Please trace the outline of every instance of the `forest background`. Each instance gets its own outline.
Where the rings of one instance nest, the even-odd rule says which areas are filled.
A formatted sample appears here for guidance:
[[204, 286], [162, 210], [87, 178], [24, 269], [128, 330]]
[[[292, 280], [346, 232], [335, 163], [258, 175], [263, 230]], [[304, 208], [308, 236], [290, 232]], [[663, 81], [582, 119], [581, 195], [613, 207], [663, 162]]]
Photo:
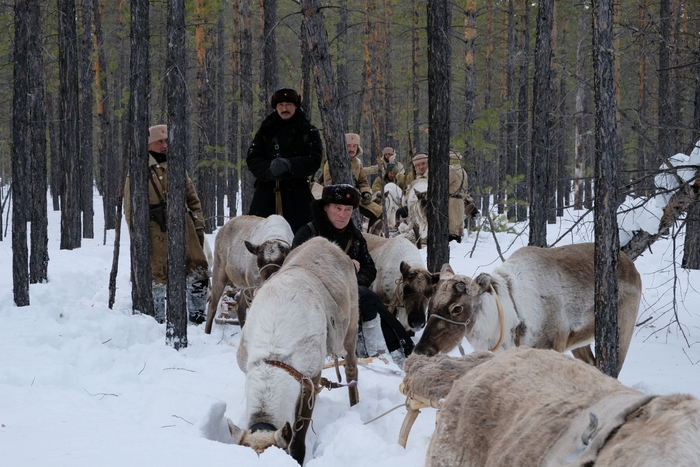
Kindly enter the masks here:
[[[304, 109], [321, 129], [308, 48], [302, 38], [300, 5], [292, 0], [230, 1], [186, 1], [189, 123], [187, 167], [197, 185], [207, 219], [207, 233], [233, 215], [241, 181], [244, 213], [252, 183], [244, 166], [245, 152], [260, 121], [270, 112], [269, 95], [281, 86], [295, 87], [304, 95]], [[470, 190], [482, 212], [488, 212], [491, 200], [512, 219], [524, 220], [527, 212], [536, 4], [524, 1], [468, 0], [451, 4], [450, 146], [464, 155], [463, 163], [470, 176]], [[700, 12], [696, 3], [678, 0], [642, 1], [616, 3], [615, 34], [618, 131], [621, 142], [620, 180], [630, 194], [648, 195], [653, 186], [652, 178], [663, 161], [677, 152], [688, 153], [700, 134]], [[337, 81], [345, 129], [362, 135], [366, 166], [371, 164], [384, 146], [393, 146], [406, 166], [411, 153], [428, 148], [427, 35], [424, 1], [342, 0], [322, 3]], [[105, 228], [114, 228], [116, 198], [123, 175], [129, 80], [130, 3], [125, 1], [75, 0], [76, 54], [80, 87], [79, 143], [75, 155], [90, 188], [93, 181], [104, 197]], [[555, 1], [550, 83], [550, 168], [552, 176], [549, 216], [560, 214], [574, 189], [576, 204], [590, 208], [594, 150], [593, 127], [592, 15], [589, 1]], [[60, 209], [61, 175], [65, 162], [60, 160], [58, 124], [60, 102], [57, 1], [32, 0], [40, 3], [40, 38], [46, 125], [47, 178], [56, 209]], [[11, 115], [14, 42], [13, 5], [3, 1], [0, 8], [0, 80], [0, 176], [2, 187], [10, 183]], [[167, 121], [165, 79], [167, 1], [150, 0], [150, 125]], [[84, 237], [92, 234], [91, 208], [81, 204]], [[224, 196], [231, 197], [229, 212], [224, 212]]]

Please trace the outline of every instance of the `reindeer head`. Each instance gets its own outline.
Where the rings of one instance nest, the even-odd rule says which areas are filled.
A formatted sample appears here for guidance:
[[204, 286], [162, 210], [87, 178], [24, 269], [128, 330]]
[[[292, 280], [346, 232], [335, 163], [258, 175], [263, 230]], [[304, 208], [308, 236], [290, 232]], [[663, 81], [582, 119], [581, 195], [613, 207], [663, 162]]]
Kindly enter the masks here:
[[286, 241], [276, 240], [268, 240], [259, 245], [252, 245], [247, 239], [244, 243], [249, 252], [255, 256], [259, 270], [261, 281], [264, 282], [275, 272], [280, 268], [290, 251], [290, 246]]
[[[242, 429], [238, 427], [229, 419], [227, 419], [229, 430], [234, 443], [240, 445], [250, 447], [259, 455], [266, 449], [271, 446], [276, 446], [286, 451], [292, 441], [293, 431], [288, 421], [282, 428], [276, 429], [271, 425], [264, 423], [254, 425], [249, 429]], [[260, 429], [256, 429], [259, 425]]]
[[408, 324], [415, 333], [425, 326], [427, 309], [429, 300], [433, 293], [433, 285], [439, 281], [439, 274], [432, 274], [426, 269], [417, 267], [413, 267], [403, 261], [400, 263], [400, 271], [402, 276], [403, 288], [403, 302], [408, 319]]
[[444, 264], [441, 270], [439, 281], [429, 303], [428, 322], [421, 338], [414, 350], [415, 353], [430, 356], [451, 351], [460, 343], [465, 334], [473, 328], [475, 315], [480, 308], [480, 296], [490, 285], [491, 277], [487, 274], [481, 274], [474, 280], [466, 276], [455, 274], [449, 264]]

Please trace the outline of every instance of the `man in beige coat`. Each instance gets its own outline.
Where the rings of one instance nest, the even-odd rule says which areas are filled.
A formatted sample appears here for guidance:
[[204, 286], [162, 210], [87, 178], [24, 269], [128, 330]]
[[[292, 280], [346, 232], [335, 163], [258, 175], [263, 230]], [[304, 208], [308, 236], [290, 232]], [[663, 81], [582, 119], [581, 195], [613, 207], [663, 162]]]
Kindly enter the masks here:
[[[367, 179], [367, 177], [359, 157], [363, 152], [360, 143], [360, 135], [353, 133], [349, 133], [345, 135], [346, 137], [347, 150], [351, 160], [351, 170], [356, 188], [361, 192], [361, 200], [359, 208], [361, 215], [368, 217], [368, 231], [371, 231], [374, 224], [380, 220], [382, 215], [382, 207], [378, 204], [371, 201], [372, 191]], [[328, 162], [324, 164], [324, 186], [333, 185]]]
[[[167, 218], [167, 160], [168, 138], [167, 125], [156, 125], [149, 128], [148, 153], [148, 163], [150, 171], [149, 187], [151, 262], [155, 319], [162, 323], [165, 319], [165, 307], [167, 272], [167, 227], [165, 222]], [[198, 324], [206, 320], [206, 301], [209, 284], [208, 264], [203, 250], [204, 236], [204, 219], [199, 198], [190, 177], [186, 174], [186, 219], [185, 226], [187, 285], [187, 307], [190, 321]], [[130, 182], [127, 176], [125, 189], [124, 208], [127, 224], [131, 234], [130, 195]]]
[[466, 172], [461, 165], [461, 156], [457, 152], [450, 150], [449, 182], [448, 189], [449, 194], [448, 209], [448, 222], [449, 240], [455, 240], [460, 244], [462, 239], [464, 230], [465, 210], [465, 199], [467, 196], [467, 176]]

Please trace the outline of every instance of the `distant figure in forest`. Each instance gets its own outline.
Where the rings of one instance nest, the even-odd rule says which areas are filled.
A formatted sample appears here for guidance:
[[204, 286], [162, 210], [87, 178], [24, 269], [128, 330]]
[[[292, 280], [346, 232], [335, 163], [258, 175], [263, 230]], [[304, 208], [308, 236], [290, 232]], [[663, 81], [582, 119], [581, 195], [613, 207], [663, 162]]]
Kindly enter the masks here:
[[[353, 133], [345, 134], [347, 151], [351, 159], [351, 170], [355, 186], [361, 194], [361, 199], [359, 209], [361, 214], [368, 218], [368, 231], [372, 231], [373, 226], [381, 219], [382, 213], [382, 209], [380, 205], [372, 201], [372, 190], [368, 182], [360, 157], [363, 152], [360, 142], [360, 135]], [[323, 175], [324, 177], [323, 182], [324, 186], [328, 186], [333, 185], [329, 164], [327, 161], [324, 166]]]
[[386, 176], [388, 165], [393, 164], [395, 167], [397, 175], [404, 175], [404, 168], [402, 163], [397, 160], [397, 155], [394, 148], [387, 146], [382, 150], [382, 155], [377, 158], [377, 162], [376, 164], [364, 167], [366, 175], [372, 175], [376, 174], [380, 176]]
[[248, 151], [246, 160], [248, 168], [256, 178], [255, 190], [248, 214], [265, 217], [275, 214], [283, 216], [291, 226], [293, 232], [312, 220], [310, 205], [314, 199], [309, 184], [309, 177], [315, 174], [321, 164], [323, 148], [318, 129], [312, 125], [301, 107], [301, 97], [294, 89], [283, 88], [275, 92], [271, 99], [271, 105], [274, 110], [261, 124]]
[[[165, 320], [165, 309], [167, 274], [167, 205], [168, 165], [167, 161], [168, 139], [167, 125], [162, 124], [149, 127], [148, 151], [149, 179], [150, 230], [152, 285], [155, 319], [162, 324]], [[205, 225], [200, 201], [189, 175], [185, 174], [186, 211], [185, 228], [187, 283], [187, 308], [190, 321], [199, 324], [206, 319], [206, 301], [209, 285], [208, 264], [203, 250]], [[128, 227], [131, 235], [130, 194], [130, 181], [128, 175], [125, 186], [124, 207]]]

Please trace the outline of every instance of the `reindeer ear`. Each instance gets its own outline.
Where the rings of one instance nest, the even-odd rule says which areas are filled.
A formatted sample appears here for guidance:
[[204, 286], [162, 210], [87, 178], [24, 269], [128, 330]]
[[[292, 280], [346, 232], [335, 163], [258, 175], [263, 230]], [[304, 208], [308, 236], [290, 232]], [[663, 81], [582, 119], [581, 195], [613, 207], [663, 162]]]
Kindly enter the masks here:
[[475, 296], [479, 294], [484, 293], [489, 287], [491, 283], [491, 276], [486, 273], [482, 273], [473, 280], [470, 288], [473, 296]]
[[232, 439], [235, 444], [240, 445], [245, 431], [234, 424], [230, 418], [227, 418], [227, 422], [228, 426]]
[[432, 284], [436, 284], [439, 282], [440, 278], [440, 273], [433, 273], [429, 276], [431, 277], [431, 282]]
[[402, 275], [406, 275], [409, 271], [410, 270], [410, 266], [404, 261], [401, 261], [400, 266], [400, 271]]
[[292, 429], [289, 423], [290, 422], [286, 422], [284, 426], [280, 429], [276, 431], [274, 436], [275, 440], [275, 445], [283, 449], [287, 449], [292, 439], [293, 434]]
[[454, 276], [454, 272], [449, 263], [444, 263], [440, 271], [440, 276], [439, 274], [440, 280], [448, 279], [446, 278], [453, 276]]
[[256, 255], [257, 253], [257, 248], [259, 247], [252, 245], [249, 241], [245, 240], [244, 243], [247, 249], [251, 254]]

